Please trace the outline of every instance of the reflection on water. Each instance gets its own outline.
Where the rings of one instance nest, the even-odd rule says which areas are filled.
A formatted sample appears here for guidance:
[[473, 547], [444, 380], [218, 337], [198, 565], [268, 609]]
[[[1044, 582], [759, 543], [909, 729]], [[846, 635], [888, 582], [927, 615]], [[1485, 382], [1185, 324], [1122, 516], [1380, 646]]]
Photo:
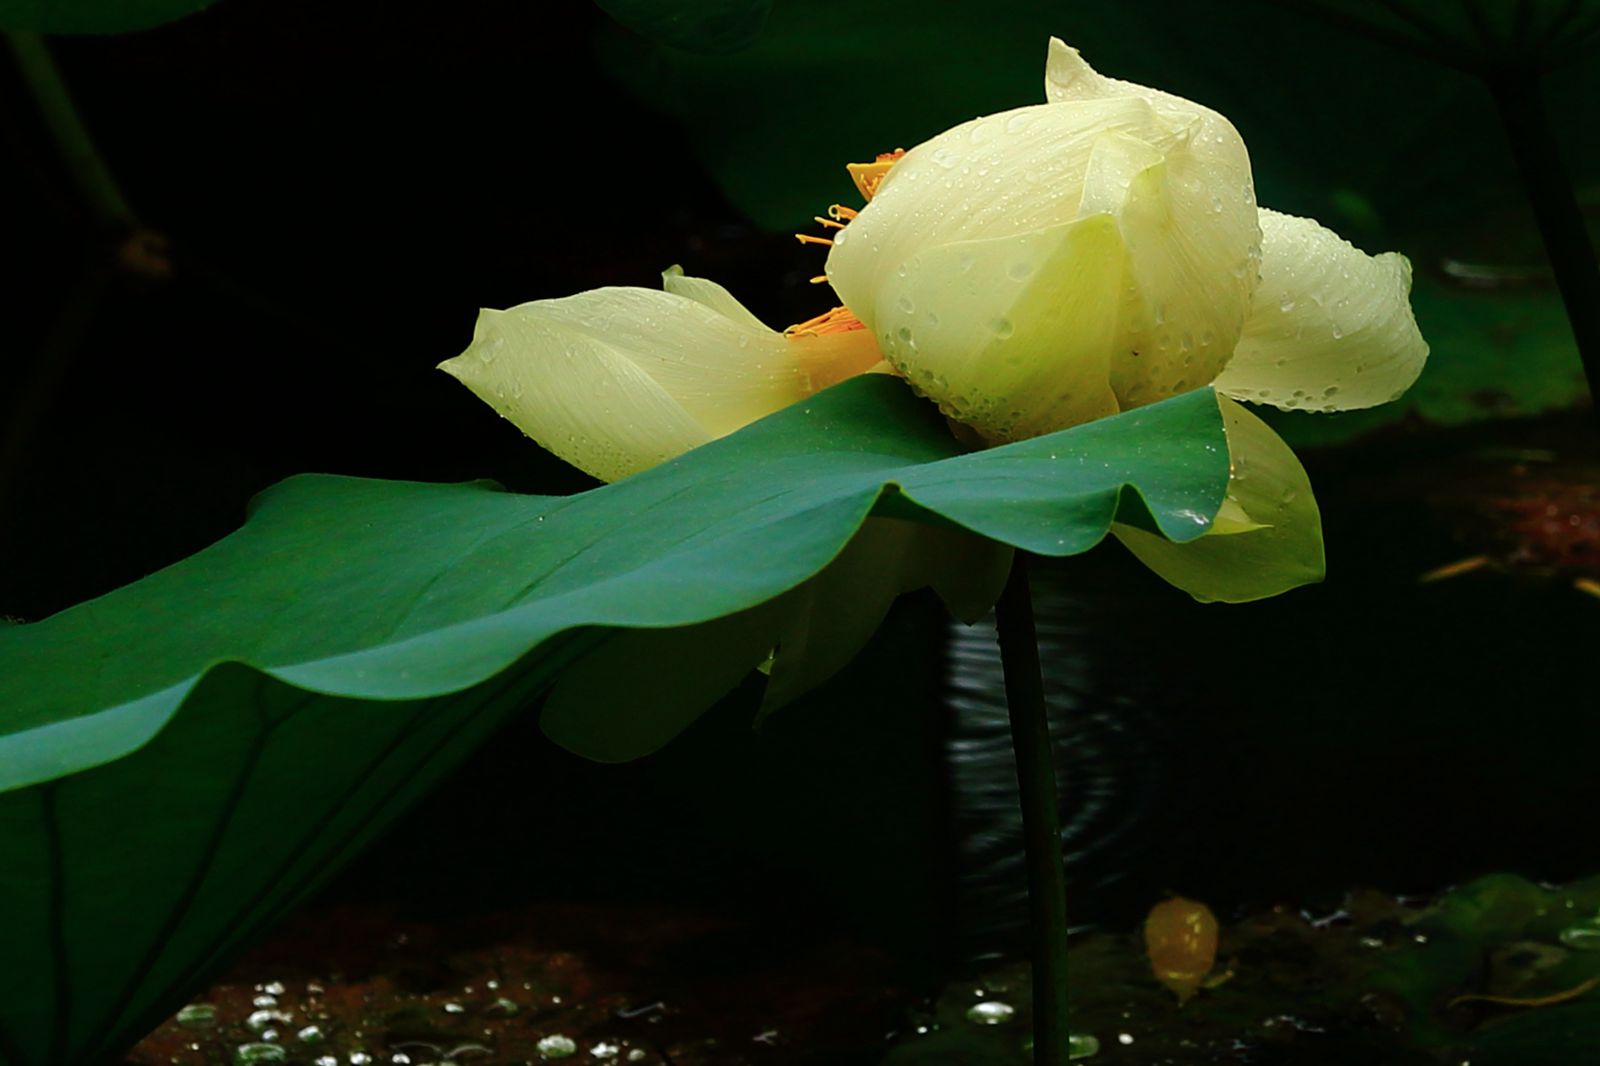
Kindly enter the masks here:
[[[1094, 912], [1092, 901], [1115, 889], [1148, 841], [1141, 835], [1162, 795], [1160, 724], [1134, 686], [1106, 678], [1106, 664], [1096, 653], [1095, 612], [1089, 598], [1071, 593], [1062, 570], [1042, 565], [1033, 568], [1035, 614], [1060, 797], [1063, 848], [1075, 911]], [[969, 628], [954, 622], [949, 628], [945, 675], [951, 726], [947, 749], [966, 950], [977, 958], [1017, 953], [1026, 925], [1026, 882], [1015, 771], [999, 653], [992, 619]]]

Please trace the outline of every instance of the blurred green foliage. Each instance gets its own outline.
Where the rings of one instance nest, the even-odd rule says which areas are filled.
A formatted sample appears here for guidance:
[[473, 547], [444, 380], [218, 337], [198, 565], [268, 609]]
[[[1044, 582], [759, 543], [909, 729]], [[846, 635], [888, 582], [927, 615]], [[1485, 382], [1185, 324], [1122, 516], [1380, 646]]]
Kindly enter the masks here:
[[690, 5], [674, 0], [595, 0], [599, 7], [623, 26], [662, 45], [698, 53], [725, 53], [739, 50], [752, 44], [761, 33], [771, 9], [771, 0], [700, 0]]

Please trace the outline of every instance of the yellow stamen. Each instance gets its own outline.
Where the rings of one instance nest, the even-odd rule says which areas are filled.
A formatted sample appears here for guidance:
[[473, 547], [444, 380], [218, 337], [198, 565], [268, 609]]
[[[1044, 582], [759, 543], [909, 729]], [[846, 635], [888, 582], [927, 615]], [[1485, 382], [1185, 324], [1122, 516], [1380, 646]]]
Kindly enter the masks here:
[[833, 245], [833, 241], [829, 239], [805, 234], [796, 234], [796, 239], [803, 244]]
[[820, 284], [825, 283], [829, 280], [826, 274], [812, 277], [808, 280], [810, 284]]
[[835, 229], [844, 229], [844, 223], [843, 223], [819, 216], [814, 216], [814, 221], [826, 228]]
[[786, 336], [833, 334], [865, 329], [864, 325], [854, 314], [844, 307], [837, 307], [806, 321], [789, 327], [784, 331]]
[[1575, 579], [1573, 582], [1574, 587], [1579, 591], [1593, 596], [1600, 597], [1600, 581], [1590, 578], [1585, 577]]
[[828, 213], [831, 218], [842, 220], [846, 222], [850, 221], [856, 218], [859, 213], [857, 210], [837, 204], [833, 204], [828, 209]]

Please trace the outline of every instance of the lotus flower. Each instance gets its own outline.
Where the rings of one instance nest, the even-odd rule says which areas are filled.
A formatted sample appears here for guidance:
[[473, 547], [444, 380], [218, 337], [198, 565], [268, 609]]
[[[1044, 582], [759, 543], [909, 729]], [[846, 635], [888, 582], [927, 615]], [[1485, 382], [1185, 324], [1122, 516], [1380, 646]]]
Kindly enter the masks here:
[[1181, 546], [1136, 529], [1116, 527], [1118, 538], [1158, 573], [1202, 599], [1251, 600], [1322, 577], [1320, 518], [1305, 473], [1285, 443], [1235, 400], [1316, 412], [1361, 408], [1393, 400], [1416, 379], [1428, 352], [1409, 307], [1410, 267], [1396, 252], [1370, 257], [1315, 222], [1258, 208], [1245, 145], [1225, 117], [1195, 102], [1096, 74], [1075, 50], [1052, 38], [1046, 68], [1046, 102], [972, 120], [911, 149], [849, 168], [867, 205], [831, 211], [831, 243], [825, 271], [844, 307], [782, 333], [766, 328], [715, 283], [668, 272], [665, 291], [612, 288], [482, 314], [472, 347], [443, 366], [540, 443], [601, 479], [615, 479], [665, 460], [855, 373], [891, 368], [942, 409], [962, 434], [992, 444], [1048, 433], [1209, 385], [1218, 392], [1232, 460], [1228, 495], [1207, 536]]

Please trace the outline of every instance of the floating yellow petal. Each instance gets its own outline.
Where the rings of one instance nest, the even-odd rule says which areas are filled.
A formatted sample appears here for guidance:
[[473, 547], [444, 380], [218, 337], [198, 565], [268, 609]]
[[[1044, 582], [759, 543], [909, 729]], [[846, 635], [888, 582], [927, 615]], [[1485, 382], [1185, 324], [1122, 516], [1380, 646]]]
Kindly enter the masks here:
[[1146, 947], [1156, 979], [1175, 993], [1181, 1005], [1187, 1002], [1205, 983], [1215, 964], [1218, 940], [1218, 922], [1206, 904], [1178, 897], [1157, 904], [1148, 914], [1144, 928]]

